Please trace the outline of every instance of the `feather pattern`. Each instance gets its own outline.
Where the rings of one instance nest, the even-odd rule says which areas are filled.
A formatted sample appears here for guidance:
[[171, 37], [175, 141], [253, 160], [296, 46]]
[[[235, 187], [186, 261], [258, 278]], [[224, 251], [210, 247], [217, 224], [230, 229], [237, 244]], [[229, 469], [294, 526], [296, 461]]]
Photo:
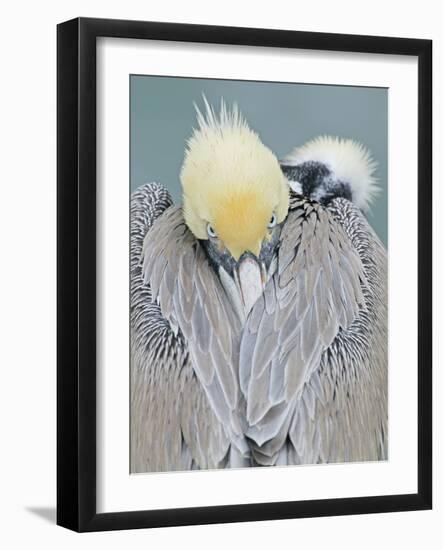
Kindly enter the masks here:
[[[170, 207], [156, 221], [145, 237], [142, 254], [144, 282], [152, 287], [152, 300], [160, 299], [160, 310], [167, 320], [176, 323], [185, 338], [192, 365], [198, 380], [203, 387], [209, 402], [217, 418], [222, 424], [239, 451], [247, 454], [248, 448], [243, 432], [241, 411], [243, 399], [238, 390], [238, 355], [240, 332], [239, 320], [229, 304], [223, 288], [215, 275], [199, 242], [190, 231], [185, 224], [181, 207]], [[168, 299], [165, 307], [160, 297], [167, 293], [164, 287], [169, 279], [173, 279], [172, 292], [172, 305]]]
[[[247, 403], [248, 436], [260, 444], [279, 435], [275, 433], [275, 420], [268, 424], [268, 415], [277, 404], [282, 403], [281, 415], [286, 416], [300, 397], [303, 387], [319, 364], [321, 355], [331, 344], [340, 329], [345, 330], [352, 322], [360, 309], [365, 307], [363, 295], [359, 290], [364, 280], [362, 263], [342, 228], [327, 210], [316, 203], [300, 198], [292, 201], [291, 209], [281, 235], [282, 245], [279, 252], [279, 267], [272, 280], [265, 288], [263, 299], [254, 308], [254, 322], [246, 322], [241, 342], [240, 368], [242, 387]], [[251, 337], [256, 343], [251, 362], [248, 352]], [[271, 389], [271, 380], [280, 380], [280, 391], [275, 392], [275, 381]], [[290, 301], [282, 299], [283, 293], [292, 297]], [[313, 399], [307, 399], [311, 413]], [[324, 266], [324, 256], [328, 257], [326, 270]], [[266, 309], [265, 303], [274, 305]]]
[[252, 361], [247, 362], [247, 353], [240, 353], [240, 377], [248, 405], [248, 436], [256, 464], [302, 464], [324, 462], [382, 460], [387, 458], [387, 368], [386, 251], [358, 208], [346, 199], [335, 199], [325, 208], [302, 198], [293, 194], [279, 254], [279, 270], [264, 291], [276, 293], [276, 304], [287, 303], [279, 299], [279, 292], [294, 287], [293, 298], [289, 303], [290, 313], [276, 307], [273, 331], [269, 334], [268, 312], [258, 304], [246, 324], [241, 344], [246, 350], [260, 333], [260, 343], [274, 348], [274, 359], [265, 366], [253, 360], [267, 355], [255, 353]]
[[[345, 198], [336, 198], [323, 205], [295, 194], [291, 195], [290, 210], [282, 229], [276, 270], [242, 326], [202, 248], [184, 224], [182, 212], [161, 195], [160, 186], [143, 188], [133, 199], [134, 205], [131, 244], [131, 309], [133, 361], [132, 398], [133, 439], [132, 452], [134, 471], [146, 471], [216, 467], [308, 463], [385, 459], [387, 455], [387, 370], [386, 251], [358, 208]], [[137, 223], [154, 207], [149, 223]]]
[[[172, 318], [174, 291], [179, 263], [184, 264], [183, 270], [192, 270], [192, 263], [187, 255], [183, 255], [179, 261], [170, 254], [169, 270], [164, 266], [162, 273], [152, 271], [153, 278], [151, 282], [162, 305], [162, 310], [155, 299], [150, 285], [145, 282], [142, 270], [142, 250], [144, 239], [156, 220], [170, 209], [172, 202], [168, 192], [160, 185], [152, 183], [143, 186], [134, 193], [131, 202], [131, 472], [145, 472], [218, 468], [231, 464], [231, 443], [223, 424], [219, 422], [194, 371], [184, 334], [178, 329], [177, 322]], [[185, 278], [180, 305], [184, 307], [183, 315], [192, 318], [193, 288]], [[161, 246], [170, 249], [169, 240], [162, 237]], [[173, 227], [174, 235], [183, 235], [183, 228]]]

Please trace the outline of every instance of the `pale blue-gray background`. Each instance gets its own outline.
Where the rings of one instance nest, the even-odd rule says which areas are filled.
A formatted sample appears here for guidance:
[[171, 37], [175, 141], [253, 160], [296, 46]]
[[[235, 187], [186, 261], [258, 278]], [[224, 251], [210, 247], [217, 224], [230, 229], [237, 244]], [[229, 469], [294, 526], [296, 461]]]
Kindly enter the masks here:
[[131, 140], [130, 155], [131, 191], [146, 182], [158, 181], [167, 187], [176, 203], [181, 202], [179, 175], [183, 159], [186, 140], [190, 137], [195, 121], [194, 101], [202, 106], [202, 93], [218, 109], [222, 97], [228, 104], [236, 101], [252, 129], [258, 132], [262, 140], [280, 159], [294, 148], [319, 135], [326, 134], [355, 139], [367, 146], [378, 163], [377, 174], [382, 191], [376, 200], [368, 217], [383, 242], [387, 245], [387, 129], [388, 90], [383, 88], [374, 88], [285, 83], [238, 81], [130, 75], [130, 106]]

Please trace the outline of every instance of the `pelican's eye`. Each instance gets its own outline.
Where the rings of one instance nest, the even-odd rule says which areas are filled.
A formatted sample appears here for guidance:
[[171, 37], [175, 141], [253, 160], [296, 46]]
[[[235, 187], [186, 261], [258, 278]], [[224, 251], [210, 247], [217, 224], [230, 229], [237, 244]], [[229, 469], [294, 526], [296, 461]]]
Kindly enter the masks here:
[[275, 213], [273, 213], [271, 218], [268, 224], [268, 228], [270, 228], [270, 229], [275, 227], [277, 223], [277, 219]]
[[216, 238], [217, 236], [217, 234], [212, 226], [208, 222], [207, 227], [207, 232], [208, 236], [212, 238]]

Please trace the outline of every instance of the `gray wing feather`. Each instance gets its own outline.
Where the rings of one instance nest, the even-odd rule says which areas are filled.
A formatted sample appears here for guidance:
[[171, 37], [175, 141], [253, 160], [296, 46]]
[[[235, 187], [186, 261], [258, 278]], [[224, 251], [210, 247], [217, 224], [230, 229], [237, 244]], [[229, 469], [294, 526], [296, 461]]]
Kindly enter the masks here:
[[[239, 321], [231, 308], [221, 285], [214, 273], [200, 244], [186, 227], [180, 207], [171, 207], [157, 220], [145, 239], [143, 247], [143, 271], [145, 283], [152, 286], [152, 299], [157, 301], [164, 317], [177, 324], [185, 339], [193, 367], [198, 379], [202, 385], [216, 416], [240, 450], [247, 453], [247, 445], [243, 435], [241, 416], [242, 398], [238, 389], [238, 360], [240, 329]], [[165, 298], [169, 292], [172, 298]]]
[[131, 297], [133, 364], [132, 398], [137, 420], [132, 455], [137, 458], [133, 471], [182, 469], [249, 465], [247, 445], [243, 436], [245, 429], [256, 463], [264, 465], [387, 458], [386, 252], [357, 208], [344, 199], [335, 199], [327, 208], [296, 197], [282, 232], [277, 271], [250, 313], [241, 336], [241, 327], [209, 265], [202, 249], [184, 225], [180, 209], [167, 208], [148, 233], [141, 251], [144, 234], [135, 223], [132, 244], [136, 253], [130, 258], [135, 290]]
[[[149, 282], [145, 281], [146, 273], [142, 273], [142, 255], [143, 243], [157, 219], [164, 217], [171, 220], [171, 198], [164, 188], [157, 184], [148, 184], [135, 191], [131, 200], [131, 472], [142, 472], [182, 470], [225, 467], [230, 459], [230, 440], [214, 413], [201, 384], [197, 379], [191, 363], [186, 342], [181, 332], [177, 332], [177, 323], [173, 314], [179, 260], [187, 264], [190, 260], [186, 255], [180, 258], [173, 257], [173, 251], [167, 254], [171, 261], [156, 271], [151, 269]], [[171, 246], [166, 235], [157, 242], [156, 253]], [[180, 298], [187, 297], [186, 306], [192, 299], [192, 286], [187, 285]], [[173, 233], [177, 236], [184, 235], [181, 227], [173, 227]], [[162, 309], [154, 298], [154, 291]]]
[[[322, 353], [331, 345], [339, 330], [345, 330], [352, 323], [360, 309], [365, 307], [362, 287], [365, 283], [364, 270], [361, 260], [342, 227], [327, 210], [318, 204], [300, 199], [293, 203], [282, 231], [277, 271], [265, 289], [263, 298], [256, 303], [245, 325], [240, 350], [240, 378], [247, 405], [248, 436], [262, 445], [264, 441], [273, 439], [280, 444], [296, 400], [300, 397], [303, 387], [320, 363]], [[305, 400], [309, 418], [313, 413], [313, 401], [310, 394]], [[261, 455], [277, 452], [273, 444], [267, 451], [260, 448]]]
[[[361, 292], [364, 297], [364, 303], [350, 326], [339, 330], [332, 343], [322, 355], [319, 366], [305, 383], [289, 429], [289, 453], [292, 463], [359, 461], [368, 460], [383, 460], [387, 458], [387, 292], [386, 252], [365, 218], [355, 205], [344, 199], [334, 199], [328, 208], [329, 212], [340, 225], [361, 260], [364, 270], [361, 286], [350, 289], [351, 280], [342, 284], [346, 286], [346, 300], [351, 295], [355, 301]], [[347, 277], [354, 268], [353, 257], [347, 256], [341, 263]]]

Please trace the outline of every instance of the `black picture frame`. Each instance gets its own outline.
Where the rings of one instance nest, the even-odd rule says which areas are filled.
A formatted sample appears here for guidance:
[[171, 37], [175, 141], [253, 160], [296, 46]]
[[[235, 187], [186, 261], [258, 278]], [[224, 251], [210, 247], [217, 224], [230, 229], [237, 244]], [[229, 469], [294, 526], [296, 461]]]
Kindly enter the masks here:
[[[431, 40], [348, 35], [135, 21], [78, 18], [58, 25], [57, 34], [57, 141], [57, 179], [58, 183], [57, 216], [57, 271], [57, 343], [57, 524], [78, 531], [93, 531], [247, 521], [431, 509], [432, 505], [432, 168], [432, 46]], [[96, 41], [97, 37], [109, 37], [287, 48], [416, 56], [418, 60], [418, 355], [418, 491], [414, 494], [317, 500], [110, 513], [96, 513], [96, 252]]]

